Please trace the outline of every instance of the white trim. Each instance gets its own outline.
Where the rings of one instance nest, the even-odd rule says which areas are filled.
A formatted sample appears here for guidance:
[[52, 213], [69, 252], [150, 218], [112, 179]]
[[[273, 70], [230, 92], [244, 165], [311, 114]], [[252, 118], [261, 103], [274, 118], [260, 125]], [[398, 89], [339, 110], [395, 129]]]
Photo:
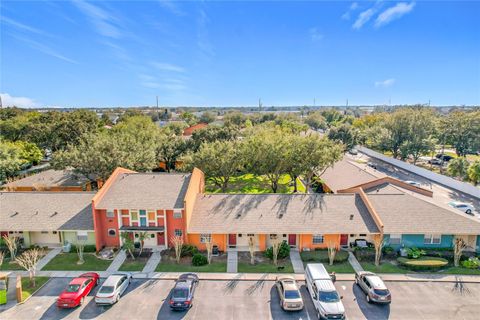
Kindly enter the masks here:
[[165, 244], [164, 244], [168, 249], [168, 244], [167, 227], [166, 212], [165, 208], [163, 211], [162, 209], [163, 214], [164, 224], [164, 232]]

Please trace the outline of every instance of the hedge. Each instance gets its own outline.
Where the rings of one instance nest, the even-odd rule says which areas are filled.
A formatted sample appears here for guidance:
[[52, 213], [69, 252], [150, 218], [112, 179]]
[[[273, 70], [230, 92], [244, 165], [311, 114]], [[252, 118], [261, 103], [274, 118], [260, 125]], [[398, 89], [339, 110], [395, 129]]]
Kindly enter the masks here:
[[[96, 252], [96, 246], [94, 245], [84, 245], [84, 252], [87, 253], [91, 253]], [[71, 249], [70, 252], [76, 252], [76, 247], [75, 245], [71, 245]]]
[[[308, 262], [314, 262], [329, 263], [328, 251], [327, 249], [323, 249], [321, 250], [309, 251], [305, 251], [301, 252], [301, 257], [303, 261]], [[344, 251], [338, 251], [335, 256], [334, 262], [344, 262], [348, 260], [348, 252]]]
[[[283, 259], [289, 256], [290, 252], [290, 247], [285, 241], [281, 243], [278, 254], [277, 258], [279, 259]], [[264, 254], [267, 258], [272, 259], [273, 259], [273, 247], [269, 247], [265, 252]]]
[[354, 254], [358, 261], [371, 261], [369, 262], [375, 261], [375, 249], [366, 247], [368, 248], [355, 247], [354, 250]]
[[432, 270], [440, 268], [445, 266], [448, 264], [448, 260], [442, 258], [426, 256], [416, 259], [410, 259], [402, 257], [397, 258], [397, 261], [402, 265], [412, 270]]
[[201, 254], [196, 253], [198, 254], [194, 254], [192, 258], [192, 265], [195, 266], [203, 266], [208, 264], [208, 258]]

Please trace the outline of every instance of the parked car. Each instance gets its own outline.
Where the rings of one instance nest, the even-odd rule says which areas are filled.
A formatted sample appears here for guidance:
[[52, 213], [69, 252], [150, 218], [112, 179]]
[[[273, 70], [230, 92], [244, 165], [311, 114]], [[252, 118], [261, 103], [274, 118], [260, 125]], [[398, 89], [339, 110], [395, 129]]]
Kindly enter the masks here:
[[76, 278], [73, 279], [68, 285], [60, 294], [57, 300], [57, 307], [62, 308], [71, 308], [76, 307], [83, 304], [86, 296], [90, 293], [93, 288], [98, 285], [99, 281], [99, 273], [89, 272], [91, 273], [85, 273]]
[[375, 163], [369, 161], [368, 163], [367, 161], [367, 166], [368, 166], [374, 169], [377, 169], [377, 167]]
[[421, 187], [421, 184], [418, 182], [410, 180], [408, 180], [404, 182], [406, 183], [416, 187]]
[[197, 286], [199, 282], [199, 279], [197, 275], [193, 273], [187, 273], [181, 275], [177, 280], [173, 289], [172, 290], [169, 302], [170, 307], [175, 310], [185, 310], [189, 309], [192, 305], [194, 297], [194, 293]]
[[442, 161], [440, 159], [435, 158], [428, 160], [429, 165], [430, 164], [437, 165], [441, 165], [442, 163]]
[[332, 276], [328, 273], [323, 264], [319, 263], [312, 264], [307, 264], [305, 272], [306, 287], [311, 297], [318, 319], [345, 319], [345, 309], [341, 301], [342, 297], [337, 292], [332, 280]]
[[[455, 157], [453, 157], [449, 155], [445, 155], [444, 153], [443, 158], [444, 162], [448, 162], [454, 158]], [[442, 154], [436, 154], [436, 156], [435, 157], [441, 161], [442, 159]]]
[[304, 306], [303, 300], [295, 278], [291, 276], [284, 276], [280, 277], [277, 277], [275, 284], [279, 295], [281, 308], [286, 311], [295, 311], [302, 310]]
[[471, 204], [455, 201], [453, 201], [448, 203], [451, 207], [464, 212], [468, 214], [472, 214], [472, 213], [475, 209]]
[[355, 275], [355, 282], [365, 293], [367, 302], [370, 303], [374, 302], [377, 303], [387, 304], [391, 303], [391, 294], [381, 278], [374, 273], [365, 271], [357, 271]]
[[95, 302], [100, 305], [106, 304], [107, 305], [111, 305], [119, 301], [120, 298], [130, 284], [132, 276], [131, 273], [124, 272], [120, 273], [120, 272], [111, 275], [107, 278], [98, 291], [95, 297]]

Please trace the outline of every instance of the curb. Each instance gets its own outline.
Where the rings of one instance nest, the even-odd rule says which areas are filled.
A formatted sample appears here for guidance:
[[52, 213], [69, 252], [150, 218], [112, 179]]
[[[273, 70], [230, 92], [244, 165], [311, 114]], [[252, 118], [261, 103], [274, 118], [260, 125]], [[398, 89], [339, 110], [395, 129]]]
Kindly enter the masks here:
[[52, 278], [50, 277], [47, 281], [38, 288], [33, 292], [32, 291], [31, 295], [24, 300], [20, 302], [16, 302], [18, 303], [15, 305], [19, 305], [24, 303], [29, 300], [32, 296], [46, 285]]

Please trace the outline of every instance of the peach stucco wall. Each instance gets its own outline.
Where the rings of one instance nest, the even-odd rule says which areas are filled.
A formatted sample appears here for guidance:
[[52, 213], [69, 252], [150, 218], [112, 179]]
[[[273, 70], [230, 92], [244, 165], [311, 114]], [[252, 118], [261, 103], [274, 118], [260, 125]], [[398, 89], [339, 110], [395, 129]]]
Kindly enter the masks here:
[[329, 243], [335, 243], [338, 249], [340, 246], [340, 235], [338, 234], [330, 234], [324, 235], [324, 243], [320, 244], [314, 244], [312, 243], [313, 235], [309, 234], [303, 234], [305, 235], [300, 235], [299, 245], [299, 249], [302, 250], [305, 248], [310, 248], [308, 249], [313, 250], [317, 248], [327, 248]]
[[[226, 251], [226, 247], [227, 235], [225, 234], [213, 234], [212, 237], [212, 241], [214, 245], [217, 245], [220, 251]], [[188, 237], [188, 243], [197, 247], [200, 251], [206, 250], [205, 244], [200, 242], [200, 234], [189, 234]]]

